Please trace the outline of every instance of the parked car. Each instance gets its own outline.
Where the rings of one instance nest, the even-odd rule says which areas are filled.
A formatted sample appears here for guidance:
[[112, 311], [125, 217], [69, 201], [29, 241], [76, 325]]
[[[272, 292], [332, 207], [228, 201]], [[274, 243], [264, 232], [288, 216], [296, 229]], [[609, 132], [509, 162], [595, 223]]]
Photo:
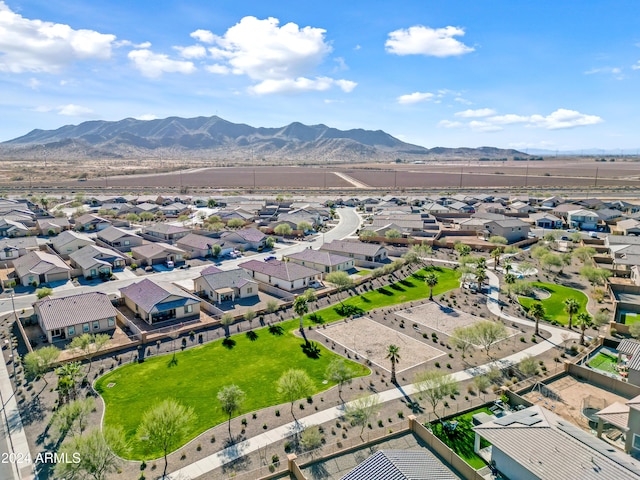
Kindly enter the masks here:
[[175, 263], [174, 262], [169, 260], [169, 261], [166, 262], [166, 266], [169, 268], [173, 268], [175, 267]]
[[595, 239], [599, 238], [597, 233], [595, 232], [590, 232], [589, 235], [592, 238], [597, 238]]
[[265, 257], [264, 261], [276, 260], [276, 256], [267, 256], [269, 257]]

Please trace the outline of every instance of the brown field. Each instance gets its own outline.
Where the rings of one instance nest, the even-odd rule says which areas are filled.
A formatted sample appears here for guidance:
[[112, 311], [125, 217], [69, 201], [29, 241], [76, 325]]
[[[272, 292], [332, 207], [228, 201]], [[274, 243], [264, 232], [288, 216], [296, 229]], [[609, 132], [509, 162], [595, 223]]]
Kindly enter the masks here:
[[[612, 162], [596, 162], [592, 159], [553, 158], [542, 161], [520, 162], [511, 161], [505, 162], [431, 161], [426, 164], [384, 164], [378, 163], [350, 165], [298, 166], [234, 166], [212, 167], [204, 161], [188, 163], [168, 162], [160, 163], [156, 160], [130, 162], [125, 160], [94, 161], [86, 163], [52, 162], [47, 167], [6, 162], [0, 165], [0, 185], [21, 188], [71, 188], [75, 189], [130, 188], [216, 188], [267, 189], [284, 189], [348, 191], [411, 189], [425, 189], [539, 188], [556, 189], [567, 188], [596, 191], [600, 188], [622, 188], [631, 189], [640, 187], [640, 163], [629, 159]], [[76, 179], [81, 174], [88, 176], [86, 182]], [[347, 178], [342, 178], [336, 173], [345, 174]]]

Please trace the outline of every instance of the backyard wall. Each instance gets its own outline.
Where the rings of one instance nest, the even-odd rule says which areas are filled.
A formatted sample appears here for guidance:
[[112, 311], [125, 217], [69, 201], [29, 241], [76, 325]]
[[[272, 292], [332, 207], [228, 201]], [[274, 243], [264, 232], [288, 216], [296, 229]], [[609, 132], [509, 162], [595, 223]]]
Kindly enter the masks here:
[[640, 395], [640, 387], [619, 380], [599, 373], [591, 369], [570, 363], [567, 366], [567, 372], [572, 376], [586, 381], [601, 388], [607, 389], [626, 398], [632, 398]]

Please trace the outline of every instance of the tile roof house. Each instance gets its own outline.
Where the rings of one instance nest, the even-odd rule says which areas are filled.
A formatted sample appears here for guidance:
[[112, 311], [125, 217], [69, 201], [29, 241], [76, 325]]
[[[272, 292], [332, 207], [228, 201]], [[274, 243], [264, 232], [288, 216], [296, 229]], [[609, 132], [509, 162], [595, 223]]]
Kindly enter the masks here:
[[55, 235], [65, 230], [69, 230], [71, 227], [69, 220], [65, 217], [52, 217], [48, 218], [44, 218], [36, 220], [37, 229], [40, 235], [46, 236]]
[[478, 453], [481, 438], [490, 443], [491, 459], [498, 471], [508, 479], [533, 479], [556, 480], [578, 479], [583, 480], [637, 480], [640, 476], [640, 462], [614, 448], [602, 440], [566, 421], [554, 413], [539, 406], [533, 406], [523, 410], [510, 414], [474, 427], [476, 438], [475, 449]]
[[27, 254], [15, 260], [14, 263], [15, 274], [19, 279], [21, 284], [26, 286], [29, 285], [66, 280], [70, 280], [70, 268], [59, 256], [41, 251], [32, 251]]
[[326, 251], [318, 250], [314, 250], [309, 248], [297, 253], [286, 255], [285, 258], [290, 261], [300, 265], [309, 267], [324, 273], [330, 273], [336, 271], [346, 271], [354, 268], [355, 262], [353, 258], [343, 256]]
[[157, 242], [131, 248], [132, 257], [137, 260], [139, 265], [145, 264], [149, 266], [166, 263], [169, 261], [176, 263], [180, 263], [184, 262], [186, 252], [178, 247], [161, 242]]
[[615, 429], [609, 429], [606, 435], [616, 434], [616, 430], [624, 434], [625, 448], [625, 453], [630, 453], [636, 456], [640, 453], [640, 395], [624, 403], [616, 402], [595, 413], [598, 418], [597, 436], [601, 439], [604, 432], [605, 424], [615, 427]]
[[508, 243], [513, 243], [527, 238], [529, 233], [530, 228], [529, 224], [517, 218], [512, 218], [514, 219], [493, 220], [485, 224], [484, 234], [488, 238], [495, 236], [500, 236], [506, 238]]
[[248, 272], [253, 279], [287, 291], [297, 290], [303, 288], [308, 287], [311, 282], [321, 280], [322, 274], [317, 270], [297, 264], [293, 262], [286, 262], [275, 260], [265, 261], [251, 260], [240, 264], [238, 266]]
[[12, 220], [6, 217], [0, 219], [0, 237], [8, 237], [10, 238], [26, 236], [30, 235], [31, 231], [24, 223]]
[[164, 223], [159, 223], [146, 227], [142, 230], [142, 234], [144, 237], [153, 241], [161, 241], [169, 243], [174, 243], [178, 240], [190, 234], [192, 230], [183, 226], [175, 225]]
[[320, 248], [320, 250], [328, 251], [340, 255], [346, 256], [355, 259], [356, 266], [361, 262], [370, 262], [379, 263], [385, 261], [387, 258], [387, 249], [381, 245], [356, 241], [333, 240], [332, 242], [323, 244]]
[[79, 231], [98, 231], [103, 230], [112, 225], [110, 221], [99, 216], [94, 214], [83, 214], [75, 219], [75, 229]]
[[37, 317], [39, 325], [45, 333], [50, 344], [55, 339], [66, 339], [86, 333], [97, 333], [116, 328], [116, 310], [106, 294], [97, 292], [86, 293], [57, 298], [48, 297], [33, 304], [34, 312]]
[[226, 232], [221, 235], [221, 239], [227, 241], [231, 241], [238, 244], [242, 244], [246, 245], [245, 249], [252, 249], [257, 250], [265, 247], [267, 236], [262, 232], [255, 228], [246, 228], [238, 230]]
[[200, 312], [200, 300], [195, 296], [168, 282], [155, 282], [149, 279], [145, 279], [141, 281], [122, 288], [120, 292], [126, 306], [144, 321], [150, 325], [160, 322], [183, 320], [199, 316]]
[[82, 275], [87, 279], [102, 276], [110, 277], [112, 273], [112, 269], [124, 268], [126, 264], [126, 260], [123, 255], [114, 250], [94, 245], [87, 245], [69, 256], [71, 265], [82, 270]]
[[533, 213], [529, 215], [529, 221], [534, 225], [539, 228], [548, 229], [555, 229], [562, 228], [563, 224], [563, 220], [549, 213], [543, 212]]
[[221, 303], [227, 301], [233, 301], [258, 295], [259, 290], [258, 283], [245, 270], [239, 269], [225, 271], [209, 271], [194, 279], [194, 291], [206, 298], [215, 303]]
[[351, 472], [341, 478], [341, 480], [456, 480], [462, 478], [456, 474], [427, 449], [422, 450], [381, 450], [376, 452], [356, 466]]
[[567, 223], [572, 228], [578, 228], [584, 230], [596, 230], [600, 217], [595, 211], [583, 209], [575, 209], [567, 212]]
[[4, 238], [0, 239], [0, 261], [11, 262], [16, 259], [27, 254], [30, 251], [39, 250], [37, 239], [34, 237], [18, 237], [16, 238]]
[[75, 231], [68, 230], [61, 233], [57, 236], [51, 239], [51, 244], [56, 252], [65, 258], [67, 258], [72, 253], [86, 246], [95, 244], [95, 241], [86, 235]]
[[176, 246], [182, 249], [189, 254], [190, 258], [213, 256], [213, 246], [216, 244], [220, 244], [220, 239], [209, 237], [208, 236], [191, 233], [183, 237], [176, 241]]
[[132, 232], [124, 230], [113, 226], [111, 226], [97, 233], [97, 240], [104, 243], [104, 246], [108, 246], [116, 249], [122, 252], [127, 252], [131, 250], [131, 248], [142, 245], [143, 241], [142, 237]]

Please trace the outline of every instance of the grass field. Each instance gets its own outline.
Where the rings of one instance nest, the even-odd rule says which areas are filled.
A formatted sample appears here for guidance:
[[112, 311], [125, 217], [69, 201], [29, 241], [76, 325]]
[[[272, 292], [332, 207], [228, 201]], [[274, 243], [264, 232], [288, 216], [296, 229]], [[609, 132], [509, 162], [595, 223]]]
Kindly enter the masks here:
[[[302, 340], [285, 329], [281, 336], [270, 334], [267, 328], [256, 330], [258, 337], [254, 342], [242, 334], [232, 337], [237, 343], [230, 349], [224, 347], [221, 340], [216, 342], [177, 353], [175, 366], [171, 363], [172, 355], [153, 357], [140, 364], [128, 364], [105, 375], [96, 382], [96, 389], [103, 397], [106, 404], [105, 425], [121, 425], [131, 443], [130, 459], [157, 458], [162, 452], [145, 450], [145, 446], [134, 437], [142, 415], [149, 407], [165, 398], [173, 398], [193, 408], [197, 417], [185, 442], [214, 426], [226, 421], [227, 417], [221, 412], [216, 396], [221, 387], [230, 384], [236, 384], [247, 394], [242, 414], [281, 403], [276, 392], [275, 383], [284, 371], [293, 368], [304, 369], [314, 381], [316, 393], [333, 386], [331, 382], [323, 384], [327, 365], [338, 356], [323, 347], [319, 359], [308, 358], [301, 350]], [[369, 370], [359, 364], [347, 361], [357, 372], [359, 376], [368, 374]], [[252, 420], [249, 415], [248, 421], [260, 422], [260, 419]], [[296, 412], [304, 413], [296, 405]]]
[[[391, 285], [360, 295], [348, 298], [346, 293], [341, 293], [338, 298], [342, 300], [342, 304], [358, 308], [365, 312], [382, 307], [423, 299], [429, 297], [429, 287], [424, 283], [425, 274], [430, 271], [436, 273], [438, 277], [438, 283], [433, 289], [434, 296], [459, 287], [459, 272], [451, 269], [438, 267], [425, 267], [407, 278]], [[341, 305], [339, 304], [314, 312], [317, 316], [322, 317], [322, 322], [331, 322], [345, 317], [341, 312]], [[313, 324], [308, 314], [305, 318], [305, 325]]]
[[[574, 298], [580, 303], [580, 311], [573, 315], [574, 320], [579, 312], [584, 312], [589, 298], [582, 292], [578, 290], [563, 286], [549, 283], [539, 282], [531, 282], [535, 289], [536, 288], [544, 290], [550, 294], [549, 298], [540, 300], [544, 307], [546, 313], [545, 320], [554, 321], [564, 325], [568, 324], [568, 315], [564, 310], [564, 300], [568, 298]], [[529, 297], [519, 297], [520, 304], [527, 310], [533, 303], [537, 301]]]
[[618, 374], [616, 368], [617, 362], [617, 358], [616, 356], [601, 352], [590, 361], [588, 365], [592, 368], [602, 370], [611, 373]]
[[[478, 413], [483, 412], [489, 415], [494, 415], [488, 408], [481, 408], [471, 412], [449, 419], [449, 421], [457, 421], [458, 425], [454, 431], [450, 432], [445, 431], [443, 425], [437, 422], [432, 423], [432, 430], [435, 435], [474, 469], [479, 469], [486, 466], [486, 462], [474, 452], [474, 448], [475, 434], [473, 430], [472, 416]], [[483, 441], [481, 444], [481, 449], [489, 445], [489, 444]]]

